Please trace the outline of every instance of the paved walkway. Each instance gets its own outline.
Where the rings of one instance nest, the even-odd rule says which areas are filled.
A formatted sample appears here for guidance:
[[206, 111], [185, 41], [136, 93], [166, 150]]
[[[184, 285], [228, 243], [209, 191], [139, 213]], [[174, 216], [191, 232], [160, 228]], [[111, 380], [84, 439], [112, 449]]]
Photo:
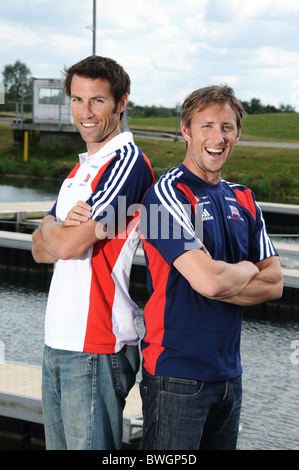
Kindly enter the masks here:
[[280, 148], [299, 149], [299, 143], [285, 142], [276, 142], [252, 141], [240, 139], [237, 145], [246, 146], [254, 146], [263, 147]]

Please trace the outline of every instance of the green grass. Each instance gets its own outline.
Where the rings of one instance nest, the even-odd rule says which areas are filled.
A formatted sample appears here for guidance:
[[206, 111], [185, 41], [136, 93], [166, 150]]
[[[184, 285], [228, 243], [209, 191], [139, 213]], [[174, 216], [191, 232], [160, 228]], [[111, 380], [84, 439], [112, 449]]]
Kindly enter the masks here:
[[0, 152], [7, 149], [13, 145], [13, 134], [9, 125], [7, 124], [0, 124]]
[[[248, 140], [276, 141], [283, 142], [299, 142], [299, 113], [278, 113], [276, 114], [264, 114], [250, 115], [246, 116], [243, 123], [242, 138]], [[130, 118], [128, 121], [129, 127], [139, 129], [156, 130], [156, 129], [167, 132], [176, 132], [176, 117], [172, 118]]]
[[129, 127], [133, 129], [154, 130], [158, 130], [168, 132], [176, 132], [176, 117], [150, 117], [148, 118], [129, 118], [128, 123]]
[[[255, 193], [259, 200], [270, 200], [278, 202], [283, 202], [299, 203], [299, 150], [261, 147], [250, 147], [236, 146], [230, 160], [223, 169], [222, 175], [225, 179], [249, 186]], [[10, 126], [5, 124], [0, 124], [0, 175], [23, 175], [55, 178], [59, 181], [63, 180], [77, 161], [77, 153], [84, 151], [84, 144], [78, 149], [69, 149], [59, 141], [46, 147], [42, 147], [32, 141], [29, 146], [29, 162], [23, 162], [23, 145], [13, 143], [13, 135]], [[176, 140], [163, 141], [136, 137], [135, 141], [149, 158], [154, 169], [157, 178], [168, 169], [177, 165], [184, 160], [186, 151], [184, 143]], [[254, 136], [262, 140], [273, 140], [273, 122], [280, 123], [280, 130], [284, 126], [289, 128], [289, 140], [296, 141], [290, 137], [295, 135], [296, 127], [299, 123], [298, 114], [290, 114], [286, 115], [276, 115], [278, 119], [272, 115], [247, 116], [247, 126], [244, 130], [249, 129], [251, 140]], [[153, 128], [166, 131], [171, 129], [171, 118], [146, 120], [147, 126], [157, 124]], [[275, 140], [287, 140], [277, 131]], [[145, 128], [143, 120], [139, 120], [140, 128]], [[257, 135], [259, 128], [264, 129], [264, 134]], [[264, 126], [260, 125], [264, 118]], [[130, 128], [134, 126], [129, 122]], [[291, 115], [292, 121], [288, 120]]]
[[243, 123], [242, 138], [252, 140], [274, 141], [287, 142], [299, 142], [299, 114], [295, 113], [279, 113], [275, 114], [264, 114], [250, 115], [246, 116]]
[[222, 171], [222, 175], [225, 179], [249, 186], [255, 193], [258, 199], [269, 200], [277, 202], [285, 202], [298, 204], [299, 200], [299, 188], [298, 184], [299, 178], [299, 149], [287, 149], [273, 148], [236, 146], [230, 159]]
[[22, 143], [14, 143], [12, 130], [8, 124], [0, 124], [0, 175], [17, 175], [56, 178], [62, 181], [68, 174], [78, 160], [78, 153], [84, 151], [85, 147], [84, 142], [79, 149], [71, 149], [66, 147], [60, 140], [46, 146], [40, 146], [33, 140], [29, 142], [28, 162], [24, 162], [24, 148]]
[[[299, 149], [287, 149], [260, 147], [250, 147], [236, 146], [229, 160], [221, 173], [224, 179], [249, 186], [255, 193], [259, 199], [281, 202], [282, 198], [291, 202], [299, 203], [299, 189], [298, 185], [299, 177]], [[186, 150], [184, 142], [167, 142], [136, 138], [135, 141], [149, 158], [155, 171], [156, 177], [158, 177], [166, 170], [177, 165], [184, 160]]]
[[184, 143], [182, 142], [172, 140], [166, 141], [150, 139], [135, 137], [134, 139], [136, 143], [143, 151], [150, 160], [153, 167], [169, 168], [177, 165], [183, 160], [185, 156], [185, 152], [186, 148]]

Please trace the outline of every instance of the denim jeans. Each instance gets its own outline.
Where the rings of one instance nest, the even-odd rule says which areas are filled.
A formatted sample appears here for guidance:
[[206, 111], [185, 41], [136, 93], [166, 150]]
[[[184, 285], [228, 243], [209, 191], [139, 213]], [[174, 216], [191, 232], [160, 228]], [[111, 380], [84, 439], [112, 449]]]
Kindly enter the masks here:
[[57, 450], [113, 450], [121, 448], [122, 442], [123, 411], [126, 397], [134, 384], [139, 365], [140, 358], [138, 348], [134, 346], [125, 346], [119, 353], [104, 355], [83, 353], [52, 349], [46, 346], [44, 352], [42, 390], [42, 397], [46, 445], [46, 449]]
[[140, 390], [143, 406], [143, 434], [140, 445], [140, 449], [153, 450], [232, 450], [236, 448], [240, 417], [242, 394], [241, 377], [222, 382], [208, 382], [150, 375], [143, 368], [143, 376], [140, 386]]

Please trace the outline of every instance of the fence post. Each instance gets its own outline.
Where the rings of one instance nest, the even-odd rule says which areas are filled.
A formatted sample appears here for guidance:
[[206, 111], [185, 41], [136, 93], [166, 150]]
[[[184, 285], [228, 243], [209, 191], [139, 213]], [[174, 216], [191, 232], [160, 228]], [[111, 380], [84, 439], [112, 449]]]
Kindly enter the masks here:
[[24, 131], [24, 162], [28, 162], [28, 133], [29, 135], [28, 131]]

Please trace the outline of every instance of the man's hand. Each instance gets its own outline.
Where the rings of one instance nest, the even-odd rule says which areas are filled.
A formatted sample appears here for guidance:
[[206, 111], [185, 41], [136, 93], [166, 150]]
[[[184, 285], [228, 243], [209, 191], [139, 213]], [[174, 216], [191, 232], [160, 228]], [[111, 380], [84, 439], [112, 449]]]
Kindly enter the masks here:
[[86, 222], [90, 219], [92, 210], [90, 205], [89, 205], [83, 201], [78, 201], [76, 205], [68, 212], [67, 216], [64, 221], [64, 226], [72, 226], [79, 225]]

